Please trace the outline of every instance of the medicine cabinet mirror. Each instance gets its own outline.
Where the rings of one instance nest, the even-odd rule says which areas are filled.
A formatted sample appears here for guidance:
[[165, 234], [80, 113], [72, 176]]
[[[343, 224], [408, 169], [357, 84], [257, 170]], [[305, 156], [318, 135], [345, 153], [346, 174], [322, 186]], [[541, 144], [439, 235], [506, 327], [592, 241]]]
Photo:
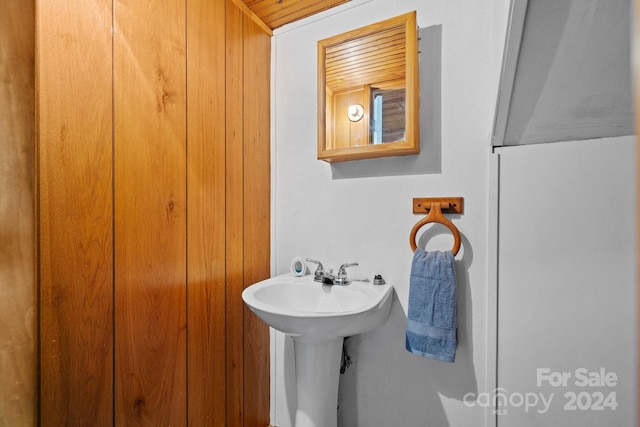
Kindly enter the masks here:
[[345, 161], [419, 153], [419, 92], [416, 11], [409, 13], [319, 41], [318, 46], [318, 159], [330, 162]]

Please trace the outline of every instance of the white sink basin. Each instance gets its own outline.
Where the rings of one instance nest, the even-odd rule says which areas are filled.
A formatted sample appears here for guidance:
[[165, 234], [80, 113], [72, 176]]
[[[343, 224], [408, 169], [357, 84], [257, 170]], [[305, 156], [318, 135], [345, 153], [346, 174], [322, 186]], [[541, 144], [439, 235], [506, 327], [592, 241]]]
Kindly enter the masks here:
[[291, 273], [258, 282], [246, 288], [242, 294], [242, 298], [252, 311], [271, 327], [287, 334], [309, 340], [345, 337], [370, 331], [385, 322], [389, 314], [392, 302], [392, 286], [388, 284], [382, 285], [374, 285], [369, 282], [354, 281], [347, 285], [326, 285], [313, 281], [313, 275], [295, 277]]

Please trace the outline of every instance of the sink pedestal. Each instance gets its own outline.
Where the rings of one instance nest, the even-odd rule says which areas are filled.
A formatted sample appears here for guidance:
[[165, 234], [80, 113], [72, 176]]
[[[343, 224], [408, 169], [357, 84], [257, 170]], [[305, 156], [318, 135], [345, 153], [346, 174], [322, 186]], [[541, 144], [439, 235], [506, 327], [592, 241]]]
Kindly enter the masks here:
[[246, 288], [242, 294], [242, 298], [252, 311], [271, 327], [293, 337], [297, 392], [297, 409], [295, 415], [295, 427], [337, 427], [338, 384], [344, 337], [365, 333], [378, 327], [386, 321], [391, 311], [393, 287], [389, 284], [377, 285], [361, 281], [354, 281], [347, 285], [325, 286], [314, 281], [314, 275], [297, 277], [290, 273], [258, 282]]
[[295, 369], [297, 390], [297, 408], [295, 416], [295, 427], [337, 427], [337, 416], [339, 371], [342, 354], [343, 338], [339, 338], [323, 341], [307, 341], [296, 336], [294, 340]]

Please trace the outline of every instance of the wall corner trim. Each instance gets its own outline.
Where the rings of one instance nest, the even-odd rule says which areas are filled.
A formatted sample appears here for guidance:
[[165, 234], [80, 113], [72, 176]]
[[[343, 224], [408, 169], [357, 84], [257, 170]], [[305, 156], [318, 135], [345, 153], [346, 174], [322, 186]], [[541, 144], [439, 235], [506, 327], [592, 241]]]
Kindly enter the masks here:
[[[273, 32], [271, 28], [261, 19], [252, 11], [249, 8], [242, 0], [231, 0], [240, 10], [248, 16], [270, 36], [273, 36]], [[269, 427], [275, 427], [274, 425]]]

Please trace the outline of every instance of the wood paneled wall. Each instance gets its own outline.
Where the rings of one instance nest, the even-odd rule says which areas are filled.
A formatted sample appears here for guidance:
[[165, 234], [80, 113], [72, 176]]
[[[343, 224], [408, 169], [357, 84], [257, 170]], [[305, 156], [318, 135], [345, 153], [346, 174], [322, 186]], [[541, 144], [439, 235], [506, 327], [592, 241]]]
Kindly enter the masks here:
[[133, 2], [126, 0], [63, 0], [64, 4], [39, 1], [37, 10], [38, 194], [40, 315], [40, 420], [43, 425], [118, 425], [267, 426], [269, 419], [269, 329], [245, 308], [240, 295], [245, 286], [269, 276], [270, 219], [269, 136], [270, 37], [229, 0], [161, 0], [154, 2]]
[[36, 394], [36, 311], [34, 265], [33, 189], [34, 79], [34, 2], [26, 0], [0, 0], [0, 341], [0, 426], [32, 426], [35, 422]]

